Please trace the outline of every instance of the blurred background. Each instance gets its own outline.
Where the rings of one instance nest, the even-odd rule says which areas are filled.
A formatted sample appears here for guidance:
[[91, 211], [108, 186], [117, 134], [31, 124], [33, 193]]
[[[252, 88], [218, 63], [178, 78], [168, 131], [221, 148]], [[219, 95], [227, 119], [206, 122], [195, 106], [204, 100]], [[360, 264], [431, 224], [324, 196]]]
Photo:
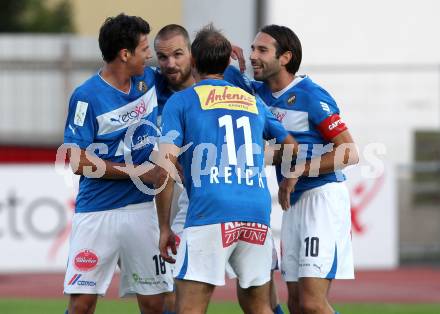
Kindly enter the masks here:
[[[188, 29], [191, 37], [204, 25], [210, 22], [222, 30], [233, 43], [242, 47], [247, 59], [253, 39], [261, 26], [273, 23], [289, 26], [300, 38], [303, 48], [303, 61], [299, 73], [308, 75], [334, 96], [362, 154], [361, 166], [347, 172], [352, 199], [353, 235], [357, 269], [394, 269], [403, 265], [440, 264], [440, 45], [438, 41], [440, 2], [433, 0], [405, 1], [393, 0], [350, 1], [346, 0], [325, 1], [287, 0], [169, 0], [165, 1], [77, 0], [0, 0], [0, 250], [0, 273], [17, 272], [63, 272], [66, 259], [70, 224], [75, 193], [75, 179], [54, 166], [56, 149], [62, 144], [67, 102], [73, 89], [103, 65], [97, 41], [99, 28], [105, 18], [123, 12], [144, 17], [151, 25], [150, 45], [158, 29], [169, 23], [181, 24]], [[274, 207], [273, 220], [275, 234], [279, 231], [280, 211]]]

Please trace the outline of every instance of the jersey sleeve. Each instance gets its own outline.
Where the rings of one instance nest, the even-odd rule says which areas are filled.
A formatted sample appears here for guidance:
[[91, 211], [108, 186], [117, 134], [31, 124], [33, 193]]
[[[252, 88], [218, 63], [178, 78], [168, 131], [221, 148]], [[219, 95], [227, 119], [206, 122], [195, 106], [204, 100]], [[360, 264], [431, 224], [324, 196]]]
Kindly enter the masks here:
[[226, 69], [224, 73], [224, 80], [228, 82], [237, 87], [239, 87], [249, 93], [253, 95], [255, 95], [255, 91], [254, 87], [253, 82], [246, 74], [240, 72], [236, 67], [229, 65]]
[[332, 97], [328, 93], [321, 91], [317, 93], [312, 93], [309, 97], [310, 110], [309, 115], [312, 123], [316, 125], [317, 129], [326, 140], [331, 141], [335, 137], [347, 129], [347, 127], [344, 122], [340, 116], [340, 112], [338, 107], [336, 103]]
[[183, 145], [184, 126], [183, 119], [183, 106], [184, 108], [183, 98], [179, 94], [181, 93], [177, 93], [172, 96], [168, 100], [165, 105], [162, 114], [162, 135], [160, 139], [160, 143], [164, 143], [173, 144], [180, 147]]
[[77, 144], [81, 149], [86, 149], [88, 145], [93, 144], [97, 128], [97, 122], [92, 107], [92, 103], [87, 97], [80, 94], [79, 92], [75, 91], [70, 98], [64, 133], [64, 143], [67, 144], [72, 143]]
[[[288, 135], [288, 131], [286, 131], [284, 127], [276, 118], [264, 103], [261, 100], [261, 107], [263, 110], [265, 116], [264, 139], [267, 140], [276, 139], [276, 143], [282, 143]], [[256, 100], [260, 102], [259, 98]]]

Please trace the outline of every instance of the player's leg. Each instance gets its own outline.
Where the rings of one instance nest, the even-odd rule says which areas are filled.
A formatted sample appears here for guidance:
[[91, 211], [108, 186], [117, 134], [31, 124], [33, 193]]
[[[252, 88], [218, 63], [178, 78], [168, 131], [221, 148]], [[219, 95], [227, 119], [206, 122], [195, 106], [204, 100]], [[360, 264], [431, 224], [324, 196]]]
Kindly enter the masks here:
[[69, 256], [64, 284], [64, 293], [70, 295], [68, 314], [83, 314], [93, 313], [96, 306], [97, 299], [97, 295], [104, 295], [111, 281], [118, 257], [118, 242], [117, 237], [114, 232], [116, 226], [113, 225], [113, 211], [104, 211], [102, 212], [82, 213], [74, 215], [73, 219], [71, 236], [70, 241]]
[[169, 266], [160, 256], [158, 247], [159, 237], [159, 231], [156, 212], [153, 204], [150, 202], [142, 205], [140, 208], [126, 209], [120, 212], [119, 238], [121, 243], [120, 252], [120, 264], [121, 270], [120, 293], [120, 297], [136, 294], [139, 307], [142, 313], [151, 313], [158, 314], [163, 313], [165, 293], [173, 291], [173, 282]]
[[299, 256], [301, 244], [299, 215], [299, 211], [296, 204], [294, 204], [287, 211], [283, 212], [280, 240], [281, 240], [281, 272], [283, 279], [287, 284], [288, 296], [287, 303], [290, 314], [296, 313], [294, 314], [300, 313], [298, 279], [299, 261]]
[[72, 314], [93, 314], [95, 310], [97, 301], [97, 295], [95, 294], [71, 294], [69, 299], [69, 303], [67, 313]]
[[173, 292], [167, 293], [165, 294], [164, 303], [164, 314], [171, 314], [176, 313], [176, 305], [175, 307], [176, 301], [176, 294], [174, 290]]
[[[274, 278], [274, 267], [271, 272], [271, 279], [269, 283], [269, 291], [270, 305], [274, 314], [284, 314], [284, 312], [279, 302], [279, 298], [278, 296], [276, 284]], [[242, 292], [243, 288], [242, 290], [239, 285], [238, 280], [236, 280], [236, 288], [238, 300], [242, 299], [243, 297]], [[227, 265], [227, 273], [229, 277], [230, 278], [236, 278], [236, 276], [232, 269], [230, 270], [229, 270]], [[233, 274], [233, 277], [232, 276], [231, 274]]]
[[209, 301], [216, 286], [206, 283], [188, 280], [180, 280], [176, 279], [176, 309], [178, 314], [202, 314], [206, 313]]
[[354, 278], [350, 231], [351, 227], [349, 196], [344, 184], [338, 183], [331, 183], [305, 192], [298, 203], [300, 216], [301, 228], [300, 232], [302, 241], [299, 253], [299, 269], [298, 273], [299, 281], [299, 297], [300, 307], [305, 314], [314, 313], [335, 313], [328, 301], [327, 297], [332, 279], [350, 279]]
[[290, 313], [301, 313], [300, 307], [299, 296], [299, 291], [298, 282], [286, 282], [288, 291], [288, 299], [287, 303], [288, 307]]
[[279, 269], [278, 253], [277, 252], [276, 246], [274, 240], [273, 240], [272, 261], [271, 271], [270, 290], [270, 301], [271, 307], [274, 313], [277, 314], [284, 314], [284, 313], [280, 304], [279, 301], [278, 293], [277, 288], [274, 277], [274, 272]]
[[249, 314], [272, 314], [274, 313], [270, 305], [270, 283], [268, 282], [260, 286], [255, 286], [249, 287], [245, 289], [238, 286], [237, 295], [238, 295], [239, 303], [244, 313]]
[[322, 314], [333, 314], [334, 312], [331, 306], [327, 301], [327, 297], [329, 290], [331, 281], [327, 279], [315, 278], [300, 278], [298, 286], [300, 291], [299, 296], [299, 301], [301, 313], [308, 314], [313, 314], [317, 313]]
[[271, 273], [271, 279], [269, 285], [270, 302], [273, 313], [278, 314], [284, 314], [284, 313], [279, 302], [279, 300], [277, 288], [274, 277], [274, 270], [272, 270]]
[[177, 313], [204, 313], [206, 309], [215, 286], [225, 284], [224, 280], [226, 263], [233, 249], [236, 245], [236, 241], [229, 242], [222, 238], [222, 224], [211, 224], [209, 225], [189, 227], [184, 229], [176, 258], [175, 271]]
[[162, 314], [164, 309], [164, 296], [163, 294], [153, 295], [142, 295], [138, 294], [136, 295], [139, 308], [142, 314], [150, 314], [148, 313], [155, 314]]
[[239, 282], [237, 293], [240, 305], [245, 313], [273, 313], [270, 301], [270, 287], [271, 273], [273, 245], [271, 230], [264, 225], [256, 224], [249, 225], [245, 224], [240, 232], [240, 237], [237, 245], [230, 257], [229, 261], [232, 268], [236, 274]]

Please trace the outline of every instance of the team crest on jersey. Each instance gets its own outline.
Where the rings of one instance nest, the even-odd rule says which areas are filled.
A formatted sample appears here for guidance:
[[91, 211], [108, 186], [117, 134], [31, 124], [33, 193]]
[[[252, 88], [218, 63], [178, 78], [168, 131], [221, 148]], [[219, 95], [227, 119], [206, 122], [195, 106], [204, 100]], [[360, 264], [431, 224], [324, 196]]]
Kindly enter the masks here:
[[258, 114], [258, 110], [256, 104], [256, 97], [237, 87], [229, 86], [222, 86], [204, 85], [202, 86], [197, 86], [194, 88], [199, 98], [202, 110], [223, 109], [246, 111], [252, 113]]
[[146, 81], [140, 81], [139, 83], [138, 81], [138, 86], [137, 86], [139, 91], [143, 93], [145, 93], [147, 90], [147, 86], [145, 82]]
[[292, 105], [294, 104], [296, 100], [296, 96], [295, 94], [291, 94], [288, 98], [287, 101], [288, 105]]

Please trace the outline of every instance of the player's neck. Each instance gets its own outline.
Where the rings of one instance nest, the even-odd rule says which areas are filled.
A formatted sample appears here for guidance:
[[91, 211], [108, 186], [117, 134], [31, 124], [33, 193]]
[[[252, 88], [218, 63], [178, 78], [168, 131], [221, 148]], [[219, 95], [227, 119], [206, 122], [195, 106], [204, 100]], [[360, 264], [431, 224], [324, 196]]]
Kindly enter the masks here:
[[194, 77], [196, 81], [197, 82], [208, 79], [212, 79], [223, 80], [224, 77], [223, 74], [205, 74], [195, 73]]
[[179, 91], [187, 88], [195, 84], [195, 77], [194, 79], [193, 75], [190, 75], [186, 81], [182, 83], [177, 86], [171, 85], [171, 84], [169, 85], [173, 91]]
[[289, 72], [285, 71], [280, 71], [277, 75], [268, 79], [265, 83], [267, 83], [272, 93], [277, 92], [282, 90], [287, 86], [295, 79], [295, 75]]
[[131, 84], [130, 75], [121, 67], [115, 64], [105, 64], [100, 73], [101, 76], [104, 80], [115, 88], [127, 94], [130, 90]]

